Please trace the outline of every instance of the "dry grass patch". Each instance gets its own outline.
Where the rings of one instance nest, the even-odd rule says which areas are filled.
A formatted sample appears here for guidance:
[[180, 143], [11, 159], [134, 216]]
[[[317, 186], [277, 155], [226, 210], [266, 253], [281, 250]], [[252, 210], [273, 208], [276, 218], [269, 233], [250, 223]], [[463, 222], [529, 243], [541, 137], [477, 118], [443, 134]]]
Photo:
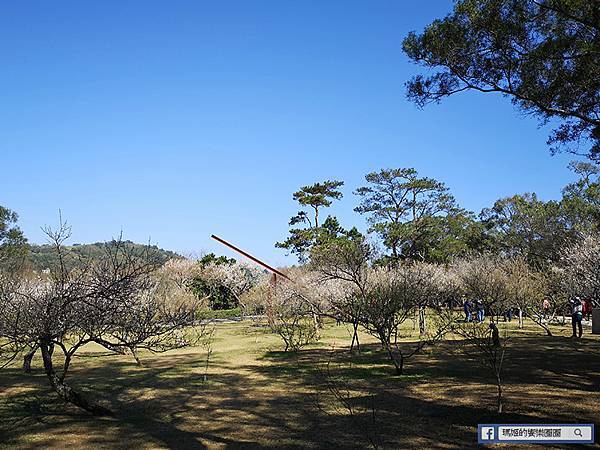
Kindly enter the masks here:
[[[472, 358], [466, 358], [459, 350], [460, 342], [448, 340], [408, 360], [404, 376], [393, 376], [393, 368], [373, 338], [361, 333], [362, 354], [352, 356], [347, 349], [351, 337], [346, 327], [328, 324], [319, 343], [295, 354], [281, 352], [282, 345], [277, 337], [251, 322], [218, 325], [207, 375], [204, 382], [206, 348], [198, 347], [157, 355], [142, 353], [143, 368], [128, 356], [102, 357], [98, 348], [88, 347], [83, 357], [75, 359], [69, 378], [73, 384], [117, 412], [117, 417], [99, 419], [57, 400], [50, 390], [37, 357], [31, 375], [24, 376], [17, 365], [0, 372], [0, 443], [9, 448], [238, 448], [365, 448], [371, 437], [384, 448], [451, 448], [475, 446], [477, 422], [533, 423], [538, 422], [600, 422], [600, 337], [587, 335], [579, 342], [567, 338], [568, 327], [554, 327], [555, 337], [548, 337], [530, 324], [511, 339], [505, 373], [506, 413], [500, 418], [494, 413], [495, 391], [490, 375]], [[330, 390], [331, 383], [347, 396], [351, 411]], [[404, 341], [411, 341], [411, 324], [406, 325]]]

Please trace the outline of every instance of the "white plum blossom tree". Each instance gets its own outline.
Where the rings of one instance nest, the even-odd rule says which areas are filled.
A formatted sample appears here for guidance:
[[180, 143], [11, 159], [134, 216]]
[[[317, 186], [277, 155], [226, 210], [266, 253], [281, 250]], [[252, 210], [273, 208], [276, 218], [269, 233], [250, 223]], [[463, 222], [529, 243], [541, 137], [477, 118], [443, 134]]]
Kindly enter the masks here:
[[105, 244], [103, 257], [92, 260], [81, 260], [76, 268], [69, 268], [65, 262], [64, 241], [70, 236], [70, 228], [62, 223], [57, 231], [46, 229], [47, 234], [58, 258], [58, 263], [48, 274], [18, 275], [1, 275], [0, 284], [0, 367], [4, 367], [21, 355], [40, 349], [46, 375], [50, 384], [60, 398], [94, 414], [111, 414], [109, 410], [88, 400], [67, 383], [66, 378], [74, 355], [87, 344], [95, 343], [112, 352], [124, 353], [128, 350], [143, 349], [159, 352], [190, 345], [202, 328], [191, 327], [197, 307], [192, 297], [172, 295], [171, 285], [164, 283], [164, 277], [156, 276], [160, 265], [160, 260], [149, 245], [140, 252], [120, 239]]
[[590, 298], [597, 303], [600, 299], [600, 234], [596, 233], [587, 235], [579, 242], [572, 246], [565, 249], [562, 254], [561, 259], [554, 269], [559, 274], [564, 292], [569, 296], [575, 295]]
[[[440, 339], [450, 330], [453, 318], [440, 302], [435, 301], [440, 292], [439, 282], [444, 275], [444, 271], [438, 267], [427, 263], [405, 262], [393, 268], [377, 268], [369, 269], [366, 287], [365, 303], [361, 309], [359, 320], [361, 326], [372, 335], [378, 338], [383, 348], [387, 353], [395, 368], [396, 374], [401, 375], [403, 372], [405, 360], [420, 352], [425, 345], [434, 343]], [[418, 341], [409, 349], [404, 349], [397, 339], [400, 326], [417, 311], [422, 311], [423, 305], [429, 305], [437, 312], [435, 326], [430, 330], [421, 332]]]
[[285, 344], [285, 351], [291, 350], [296, 351], [319, 338], [318, 330], [319, 324], [315, 319], [318, 306], [315, 302], [320, 300], [315, 288], [318, 282], [315, 274], [303, 268], [296, 268], [287, 271], [288, 279], [280, 279], [276, 282], [272, 280], [265, 280], [253, 289], [253, 295], [260, 305], [266, 317], [268, 325], [271, 331], [279, 335]]
[[221, 286], [227, 290], [233, 297], [242, 310], [246, 310], [246, 305], [244, 301], [244, 295], [250, 291], [253, 287], [265, 282], [269, 279], [269, 275], [262, 269], [253, 264], [238, 261], [226, 264], [220, 264], [212, 262], [202, 266], [197, 264], [195, 268], [195, 274], [205, 282], [209, 284]]

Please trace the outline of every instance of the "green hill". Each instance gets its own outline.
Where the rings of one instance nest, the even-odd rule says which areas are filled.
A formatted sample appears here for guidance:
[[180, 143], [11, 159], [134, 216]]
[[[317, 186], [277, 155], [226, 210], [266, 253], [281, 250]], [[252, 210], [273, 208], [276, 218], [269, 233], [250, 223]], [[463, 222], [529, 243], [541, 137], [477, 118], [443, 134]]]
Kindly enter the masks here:
[[[99, 242], [90, 244], [75, 244], [71, 246], [65, 246], [68, 264], [74, 267], [78, 265], [83, 264], [82, 260], [96, 259], [101, 257], [106, 252], [106, 246], [113, 245], [111, 242]], [[58, 263], [58, 258], [56, 253], [51, 245], [41, 245], [31, 244], [29, 248], [27, 259], [32, 269], [40, 271], [48, 268], [55, 267]], [[182, 258], [177, 253], [154, 246], [150, 246], [151, 250], [157, 254], [159, 258], [163, 262], [173, 258]], [[130, 241], [124, 241], [125, 245], [141, 252], [147, 245], [134, 243]]]

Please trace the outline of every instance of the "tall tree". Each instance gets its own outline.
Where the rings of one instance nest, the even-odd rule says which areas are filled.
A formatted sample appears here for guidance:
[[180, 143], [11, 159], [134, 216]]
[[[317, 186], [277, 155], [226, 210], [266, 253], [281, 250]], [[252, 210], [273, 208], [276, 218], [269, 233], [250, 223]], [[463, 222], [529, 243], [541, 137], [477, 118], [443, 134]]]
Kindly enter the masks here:
[[405, 39], [402, 47], [409, 58], [429, 70], [438, 70], [429, 76], [418, 75], [407, 83], [407, 97], [421, 107], [462, 91], [471, 90], [487, 93], [494, 92], [509, 97], [516, 106], [526, 113], [537, 116], [543, 123], [556, 119], [560, 124], [551, 134], [548, 141], [552, 151], [565, 150], [581, 155], [581, 150], [592, 159], [600, 159], [600, 0], [460, 0], [455, 3], [453, 12], [442, 19], [434, 20], [420, 35], [412, 31]]
[[361, 197], [361, 203], [354, 210], [361, 214], [366, 214], [371, 225], [369, 232], [378, 233], [386, 247], [390, 249], [392, 262], [402, 258], [426, 259], [423, 253], [424, 244], [432, 228], [440, 224], [435, 218], [458, 212], [454, 197], [449, 193], [449, 189], [441, 182], [427, 177], [420, 177], [414, 168], [401, 168], [399, 169], [383, 169], [378, 172], [369, 173], [364, 177], [369, 185], [356, 189], [355, 194]]
[[[304, 228], [292, 228], [289, 230], [290, 236], [285, 241], [276, 243], [276, 247], [286, 249], [297, 256], [301, 261], [306, 259], [308, 251], [317, 241], [323, 229], [319, 222], [321, 209], [331, 206], [333, 200], [339, 200], [343, 195], [339, 189], [344, 183], [341, 181], [332, 181], [328, 180], [321, 183], [316, 183], [312, 185], [303, 187], [298, 191], [293, 194], [293, 199], [299, 203], [302, 208], [308, 208], [310, 213], [303, 209], [290, 219], [289, 224], [291, 228], [299, 224], [303, 224]], [[336, 219], [335, 225], [328, 217], [329, 223], [323, 223], [330, 229], [340, 226]]]
[[565, 219], [560, 202], [554, 201], [543, 202], [533, 193], [522, 194], [497, 200], [492, 208], [484, 209], [481, 214], [481, 218], [502, 251], [510, 255], [522, 255], [534, 266], [538, 268], [546, 268], [550, 264], [558, 260], [561, 248], [575, 240], [577, 235]]
[[321, 208], [331, 206], [333, 200], [339, 200], [343, 195], [338, 189], [345, 184], [341, 181], [328, 181], [321, 183], [316, 183], [312, 185], [303, 187], [298, 191], [293, 194], [293, 199], [298, 202], [301, 206], [307, 206], [313, 209], [314, 214], [312, 222], [308, 214], [303, 210], [290, 220], [295, 223], [306, 222], [312, 227], [319, 228], [319, 212]]
[[580, 178], [576, 181], [566, 186], [563, 190], [563, 196], [561, 203], [566, 219], [570, 222], [571, 227], [582, 233], [587, 233], [600, 230], [600, 164], [596, 164], [588, 162], [572, 162], [569, 166]]
[[495, 250], [496, 244], [488, 233], [484, 223], [476, 220], [473, 214], [461, 209], [457, 209], [444, 216], [436, 216], [427, 218], [428, 226], [422, 228], [423, 230], [418, 241], [414, 242], [413, 252], [427, 262], [447, 264], [456, 258], [465, 256], [473, 253], [477, 254]]
[[333, 216], [328, 216], [321, 226], [319, 227], [316, 242], [318, 244], [322, 244], [334, 240], [342, 239], [347, 240], [347, 239], [354, 240], [361, 239], [364, 237], [355, 226], [350, 229], [346, 229], [340, 225], [339, 220]]
[[27, 240], [20, 229], [16, 224], [19, 216], [14, 212], [0, 205], [0, 269], [13, 269], [22, 261], [27, 252], [28, 248]]

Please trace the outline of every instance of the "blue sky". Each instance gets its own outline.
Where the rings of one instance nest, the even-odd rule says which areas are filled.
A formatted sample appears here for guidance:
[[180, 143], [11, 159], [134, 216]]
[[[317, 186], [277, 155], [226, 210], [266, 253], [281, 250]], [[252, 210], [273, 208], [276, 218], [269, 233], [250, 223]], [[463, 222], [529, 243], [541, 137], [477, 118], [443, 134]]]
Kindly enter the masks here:
[[543, 199], [559, 198], [561, 188], [574, 178], [567, 168], [569, 156], [550, 156], [545, 142], [549, 131], [514, 109], [507, 98], [468, 92], [420, 111], [405, 99], [404, 82], [419, 71], [401, 52], [402, 37], [451, 11], [451, 1], [410, 2], [390, 1], [256, 1], [3, 2], [0, 8], [0, 203], [19, 213], [21, 227], [33, 243], [45, 242], [39, 226], [57, 223], [59, 209], [73, 227], [72, 242], [93, 242], [112, 238], [122, 229], [126, 238], [141, 242], [150, 239], [162, 247], [186, 253], [209, 251], [228, 254], [208, 238], [215, 233], [279, 266], [293, 261], [272, 244], [287, 237], [287, 219], [297, 211], [290, 195], [300, 186], [327, 179], [345, 180], [344, 199], [330, 209], [345, 224], [365, 228], [364, 220], [352, 211], [358, 201], [351, 192], [362, 183], [365, 173], [386, 167], [415, 167], [421, 174], [445, 181], [462, 206], [476, 212], [504, 196], [535, 190]]

